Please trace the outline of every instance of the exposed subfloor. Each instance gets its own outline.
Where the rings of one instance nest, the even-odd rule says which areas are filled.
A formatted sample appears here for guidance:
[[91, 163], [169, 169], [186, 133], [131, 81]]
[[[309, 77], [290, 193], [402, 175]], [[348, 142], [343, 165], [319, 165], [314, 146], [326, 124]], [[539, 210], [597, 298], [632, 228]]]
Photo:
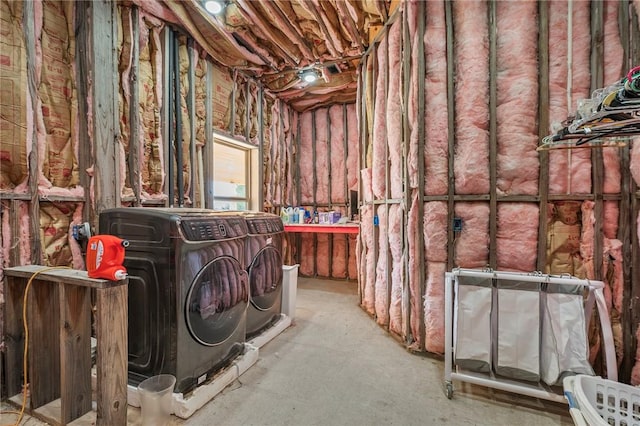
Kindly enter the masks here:
[[[452, 400], [448, 400], [443, 391], [443, 361], [429, 357], [412, 354], [371, 319], [358, 305], [357, 286], [353, 282], [299, 278], [296, 315], [292, 326], [260, 349], [258, 361], [236, 381], [187, 420], [172, 416], [170, 425], [309, 425], [516, 425], [520, 426], [573, 425], [567, 406], [467, 384], [455, 383], [456, 390]], [[129, 424], [140, 425], [140, 410], [129, 406]]]

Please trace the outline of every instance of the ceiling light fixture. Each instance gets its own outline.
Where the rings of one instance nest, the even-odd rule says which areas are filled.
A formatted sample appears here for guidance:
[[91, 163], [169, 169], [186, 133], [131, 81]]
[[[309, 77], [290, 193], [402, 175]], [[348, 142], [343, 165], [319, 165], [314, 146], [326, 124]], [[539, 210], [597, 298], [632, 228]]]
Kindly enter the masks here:
[[308, 68], [310, 69], [303, 70], [299, 72], [299, 77], [305, 82], [309, 84], [313, 83], [317, 81], [319, 77], [318, 72], [317, 70], [313, 68]]
[[214, 15], [217, 15], [221, 13], [224, 9], [226, 5], [224, 1], [220, 0], [207, 0], [203, 2], [203, 5], [208, 12]]

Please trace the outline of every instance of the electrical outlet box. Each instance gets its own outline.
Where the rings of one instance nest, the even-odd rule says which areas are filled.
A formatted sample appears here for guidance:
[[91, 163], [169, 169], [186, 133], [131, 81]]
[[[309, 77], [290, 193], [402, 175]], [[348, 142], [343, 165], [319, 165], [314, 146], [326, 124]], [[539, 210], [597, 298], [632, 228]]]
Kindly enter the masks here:
[[454, 232], [458, 232], [462, 231], [463, 226], [463, 222], [462, 218], [455, 217], [453, 220], [453, 230]]

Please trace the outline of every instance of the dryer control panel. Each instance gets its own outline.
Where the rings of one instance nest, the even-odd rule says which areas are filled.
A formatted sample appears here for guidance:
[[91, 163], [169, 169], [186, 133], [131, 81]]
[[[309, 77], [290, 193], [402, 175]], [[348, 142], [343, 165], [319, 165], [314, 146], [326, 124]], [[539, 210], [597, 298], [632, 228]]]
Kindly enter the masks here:
[[281, 219], [279, 218], [254, 218], [247, 221], [247, 225], [249, 234], [268, 234], [282, 232], [284, 231], [284, 227]]
[[187, 239], [193, 241], [222, 240], [236, 238], [245, 236], [247, 233], [246, 227], [243, 220], [239, 218], [227, 218], [223, 219], [200, 219], [196, 220], [190, 219], [183, 219], [182, 224], [183, 231]]

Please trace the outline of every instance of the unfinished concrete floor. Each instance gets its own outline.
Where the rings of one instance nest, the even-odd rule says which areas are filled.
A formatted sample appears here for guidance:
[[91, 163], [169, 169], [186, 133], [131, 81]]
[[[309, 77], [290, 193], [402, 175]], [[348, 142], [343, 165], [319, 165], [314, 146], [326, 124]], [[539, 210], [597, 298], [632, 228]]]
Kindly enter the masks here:
[[[260, 349], [259, 360], [236, 381], [186, 421], [172, 416], [171, 425], [233, 426], [238, 425], [470, 425], [516, 425], [521, 426], [572, 425], [567, 406], [514, 395], [467, 384], [455, 383], [456, 391], [452, 401], [446, 398], [442, 389], [444, 361], [412, 354], [381, 328], [359, 307], [356, 283], [350, 282], [299, 278], [297, 308], [293, 325]], [[129, 424], [140, 424], [140, 409], [129, 407]]]
[[446, 398], [442, 389], [444, 365], [442, 361], [412, 354], [381, 328], [358, 306], [357, 285], [351, 282], [299, 278], [296, 316], [292, 326], [260, 349], [259, 360], [234, 383], [185, 422], [173, 417], [173, 424], [204, 425], [480, 425], [572, 425], [567, 406], [513, 395], [466, 384], [456, 383], [456, 392], [452, 401]]

